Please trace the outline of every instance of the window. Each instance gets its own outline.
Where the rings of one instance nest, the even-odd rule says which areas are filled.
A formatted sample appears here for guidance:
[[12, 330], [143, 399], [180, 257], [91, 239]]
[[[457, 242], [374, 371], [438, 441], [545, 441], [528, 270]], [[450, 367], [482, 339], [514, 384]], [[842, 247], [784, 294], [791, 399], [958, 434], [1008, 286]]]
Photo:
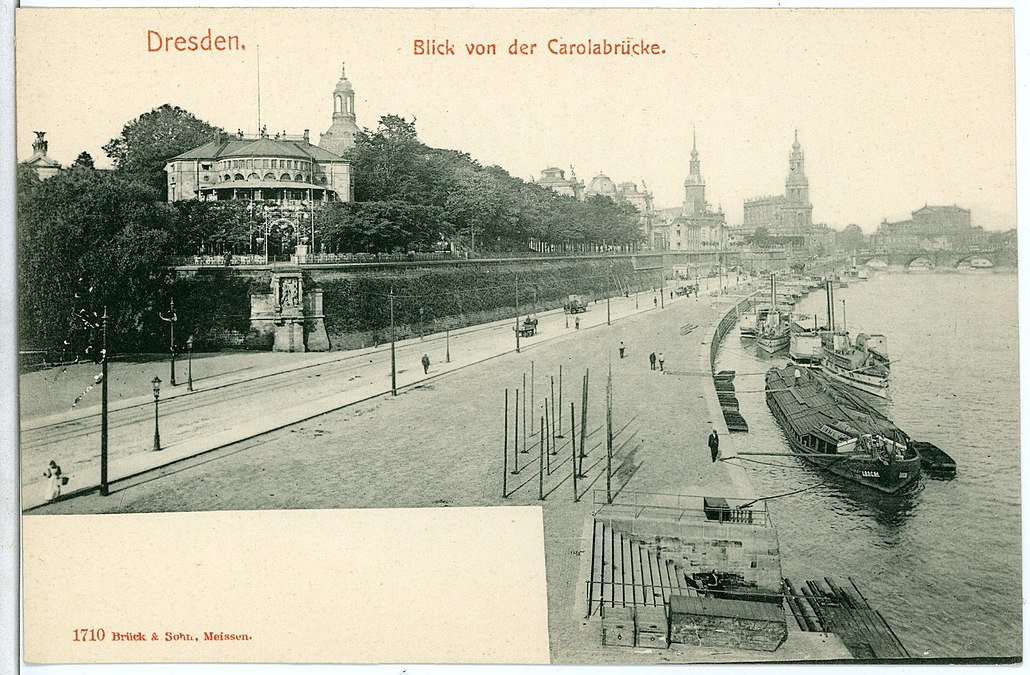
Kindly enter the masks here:
[[269, 172], [264, 175], [264, 179], [267, 180], [274, 180], [275, 178], [274, 174], [271, 172]]
[[209, 162], [207, 163], [202, 163], [200, 167], [204, 170], [211, 170], [213, 165], [211, 165], [213, 164]]
[[289, 173], [283, 173], [280, 177], [281, 182], [282, 181], [290, 181], [291, 177]]

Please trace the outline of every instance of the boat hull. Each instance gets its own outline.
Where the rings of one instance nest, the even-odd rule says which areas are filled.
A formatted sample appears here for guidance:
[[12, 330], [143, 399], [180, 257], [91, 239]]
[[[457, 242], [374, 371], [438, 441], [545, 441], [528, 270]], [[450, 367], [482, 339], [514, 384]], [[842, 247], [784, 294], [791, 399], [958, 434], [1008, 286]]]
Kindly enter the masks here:
[[758, 335], [756, 342], [759, 349], [768, 354], [774, 354], [788, 347], [790, 339], [789, 334], [771, 336], [767, 335]]
[[890, 389], [889, 384], [889, 379], [870, 374], [847, 370], [835, 365], [830, 359], [825, 359], [822, 365], [823, 372], [836, 383], [842, 384], [851, 388], [879, 399], [885, 400], [889, 398]]
[[788, 418], [780, 408], [775, 398], [767, 394], [767, 404], [783, 430], [792, 452], [805, 461], [819, 468], [830, 472], [852, 482], [889, 494], [901, 493], [918, 481], [921, 474], [921, 463], [918, 454], [913, 459], [899, 459], [886, 463], [869, 457], [841, 455], [837, 457], [814, 456], [814, 451], [802, 443], [797, 431]]

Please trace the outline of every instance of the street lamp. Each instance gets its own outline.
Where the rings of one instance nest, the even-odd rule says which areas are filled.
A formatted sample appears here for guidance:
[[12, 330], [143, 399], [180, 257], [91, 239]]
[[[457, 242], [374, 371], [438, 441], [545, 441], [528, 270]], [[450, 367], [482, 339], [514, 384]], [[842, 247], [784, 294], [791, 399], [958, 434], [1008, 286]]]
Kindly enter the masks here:
[[159, 428], [159, 417], [158, 417], [160, 389], [161, 379], [156, 375], [152, 381], [155, 409], [155, 424], [153, 450], [156, 451], [161, 451]]
[[170, 366], [170, 381], [172, 386], [176, 386], [175, 367], [175, 349], [174, 326], [177, 321], [177, 315], [174, 306], [174, 298], [171, 297], [169, 314], [167, 316], [159, 312], [159, 317], [163, 320], [169, 323], [170, 329], [170, 353], [171, 357]]
[[191, 392], [194, 391], [192, 376], [192, 364], [193, 342], [193, 336], [191, 335], [186, 342], [188, 353], [188, 374], [187, 391]]

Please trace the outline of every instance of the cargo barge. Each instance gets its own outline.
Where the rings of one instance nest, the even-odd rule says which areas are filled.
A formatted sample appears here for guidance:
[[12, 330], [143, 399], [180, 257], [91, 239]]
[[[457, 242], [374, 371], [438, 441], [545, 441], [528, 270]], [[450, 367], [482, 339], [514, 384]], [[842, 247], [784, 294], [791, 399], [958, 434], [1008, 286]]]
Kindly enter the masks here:
[[773, 368], [766, 373], [766, 397], [769, 408], [783, 430], [793, 452], [810, 463], [856, 483], [887, 493], [896, 493], [916, 483], [921, 475], [920, 455], [906, 435], [887, 419], [851, 406], [848, 399], [838, 395], [826, 380], [806, 368], [793, 366], [781, 369]]

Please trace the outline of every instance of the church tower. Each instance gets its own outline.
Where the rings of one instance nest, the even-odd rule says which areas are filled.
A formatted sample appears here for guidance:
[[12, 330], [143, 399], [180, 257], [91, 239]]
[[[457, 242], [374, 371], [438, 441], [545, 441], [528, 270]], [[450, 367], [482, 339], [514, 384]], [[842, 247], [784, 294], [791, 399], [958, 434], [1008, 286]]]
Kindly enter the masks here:
[[795, 227], [811, 225], [811, 217], [812, 207], [809, 201], [809, 185], [804, 168], [804, 153], [798, 140], [797, 129], [789, 158], [789, 169], [786, 181], [785, 202], [783, 211], [785, 219], [784, 225]]
[[359, 130], [357, 126], [354, 105], [355, 96], [353, 87], [345, 75], [345, 69], [341, 67], [341, 76], [333, 92], [333, 107], [332, 126], [320, 136], [319, 147], [338, 155], [343, 155], [345, 151], [354, 146], [354, 136]]
[[684, 209], [685, 215], [706, 213], [707, 209], [705, 198], [705, 184], [700, 171], [699, 155], [696, 145], [696, 129], [693, 138], [689, 174], [684, 183], [685, 192]]

